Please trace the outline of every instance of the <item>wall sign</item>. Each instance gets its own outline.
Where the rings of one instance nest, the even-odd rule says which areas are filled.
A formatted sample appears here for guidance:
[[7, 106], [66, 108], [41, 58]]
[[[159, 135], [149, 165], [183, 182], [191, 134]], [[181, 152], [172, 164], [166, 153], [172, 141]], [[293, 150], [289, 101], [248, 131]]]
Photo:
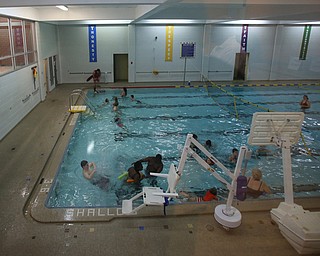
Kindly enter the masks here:
[[89, 44], [89, 61], [92, 62], [97, 62], [97, 54], [96, 37], [97, 39], [96, 30], [96, 25], [90, 25], [88, 26]]
[[182, 42], [181, 45], [181, 58], [191, 58], [195, 56], [195, 42]]

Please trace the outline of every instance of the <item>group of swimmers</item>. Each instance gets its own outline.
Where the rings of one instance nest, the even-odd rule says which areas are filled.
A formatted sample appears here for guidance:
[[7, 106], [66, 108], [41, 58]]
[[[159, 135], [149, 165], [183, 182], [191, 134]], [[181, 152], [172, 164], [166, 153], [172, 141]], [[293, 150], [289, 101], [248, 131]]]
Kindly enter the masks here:
[[[158, 154], [155, 156], [150, 156], [139, 160], [133, 163], [128, 169], [126, 182], [131, 183], [140, 184], [141, 181], [146, 178], [151, 178], [150, 173], [161, 173], [163, 169], [162, 156]], [[256, 198], [265, 193], [271, 193], [271, 190], [268, 186], [262, 179], [262, 171], [256, 168], [252, 170], [252, 176], [247, 178], [247, 189], [246, 194], [255, 198]], [[97, 175], [96, 170], [96, 165], [85, 160], [81, 161], [81, 166], [83, 170], [83, 176], [87, 179], [92, 181], [92, 184], [96, 185], [103, 189], [107, 188], [110, 181], [109, 178], [102, 175]], [[180, 192], [180, 196], [184, 197], [189, 201], [196, 202], [218, 200], [216, 187], [207, 190], [203, 196], [198, 196], [192, 195], [183, 191]], [[98, 94], [97, 86], [96, 84], [99, 80], [101, 73], [99, 69], [94, 71], [92, 77], [94, 81], [94, 92]], [[301, 108], [304, 109], [310, 108], [311, 104], [307, 95], [304, 95], [300, 103]], [[236, 148], [232, 148], [232, 155], [228, 158], [230, 163], [236, 164], [239, 152]], [[260, 147], [257, 151], [257, 155], [264, 156], [269, 155], [270, 151], [264, 147]], [[113, 99], [113, 111], [118, 111], [119, 102], [116, 96]], [[212, 143], [211, 140], [206, 140], [204, 146], [209, 152], [212, 147]], [[115, 117], [114, 121], [119, 127], [123, 128], [124, 126], [121, 121], [121, 117]], [[123, 87], [119, 96], [126, 97], [127, 95], [127, 88]], [[205, 160], [210, 166], [215, 164], [209, 157]], [[134, 95], [130, 95], [131, 101], [141, 102], [135, 99]], [[147, 166], [143, 174], [143, 162], [147, 162]], [[104, 104], [108, 104], [110, 101], [106, 98]], [[197, 139], [196, 134], [193, 138]], [[194, 145], [192, 145], [196, 149]]]
[[[150, 156], [139, 160], [133, 163], [131, 167], [129, 167], [125, 176], [127, 176], [126, 182], [139, 184], [144, 178], [149, 178], [151, 177], [150, 173], [161, 173], [163, 169], [162, 154], [158, 154], [155, 156]], [[109, 182], [109, 178], [106, 177], [97, 172], [96, 164], [94, 162], [90, 162], [90, 163], [86, 160], [82, 160], [80, 164], [81, 165], [84, 178], [91, 181], [95, 185], [105, 190]], [[144, 173], [142, 172], [143, 168], [142, 163], [146, 162], [147, 166]]]

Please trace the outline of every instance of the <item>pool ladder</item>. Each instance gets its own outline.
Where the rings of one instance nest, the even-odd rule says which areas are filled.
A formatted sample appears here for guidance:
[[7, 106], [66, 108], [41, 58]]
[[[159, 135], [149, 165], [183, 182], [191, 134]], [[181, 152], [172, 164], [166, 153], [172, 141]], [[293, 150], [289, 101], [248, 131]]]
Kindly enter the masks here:
[[[80, 89], [75, 89], [77, 90], [73, 90], [71, 94], [69, 96], [69, 109], [68, 111], [72, 113], [76, 113], [95, 114], [95, 109], [94, 107], [84, 92]], [[77, 103], [79, 99], [82, 99], [83, 103], [83, 105], [77, 105]]]

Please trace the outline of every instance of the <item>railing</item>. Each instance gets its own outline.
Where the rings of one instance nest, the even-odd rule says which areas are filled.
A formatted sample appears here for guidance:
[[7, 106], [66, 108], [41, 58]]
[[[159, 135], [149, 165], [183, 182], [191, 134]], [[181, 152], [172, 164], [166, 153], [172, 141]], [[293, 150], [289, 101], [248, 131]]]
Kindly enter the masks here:
[[77, 90], [73, 90], [72, 92], [69, 96], [69, 108], [71, 111], [71, 107], [76, 105], [76, 104], [80, 97], [82, 100], [91, 111], [95, 114], [95, 108], [90, 101], [84, 92], [80, 89], [75, 89]]

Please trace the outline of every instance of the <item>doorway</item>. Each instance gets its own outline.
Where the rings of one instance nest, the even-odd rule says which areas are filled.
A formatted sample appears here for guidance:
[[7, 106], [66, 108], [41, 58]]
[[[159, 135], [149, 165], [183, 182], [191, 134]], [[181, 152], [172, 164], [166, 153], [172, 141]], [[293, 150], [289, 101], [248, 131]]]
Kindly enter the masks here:
[[57, 83], [57, 66], [56, 68], [57, 61], [56, 56], [51, 56], [51, 57], [44, 59], [44, 81], [47, 93], [51, 91], [56, 87]]
[[242, 81], [246, 80], [247, 76], [247, 65], [249, 57], [249, 53], [244, 52], [242, 53], [236, 53], [235, 61], [234, 72], [233, 80], [242, 80]]
[[114, 82], [128, 82], [128, 54], [115, 54], [113, 55], [114, 67], [114, 71], [113, 69], [114, 75]]

